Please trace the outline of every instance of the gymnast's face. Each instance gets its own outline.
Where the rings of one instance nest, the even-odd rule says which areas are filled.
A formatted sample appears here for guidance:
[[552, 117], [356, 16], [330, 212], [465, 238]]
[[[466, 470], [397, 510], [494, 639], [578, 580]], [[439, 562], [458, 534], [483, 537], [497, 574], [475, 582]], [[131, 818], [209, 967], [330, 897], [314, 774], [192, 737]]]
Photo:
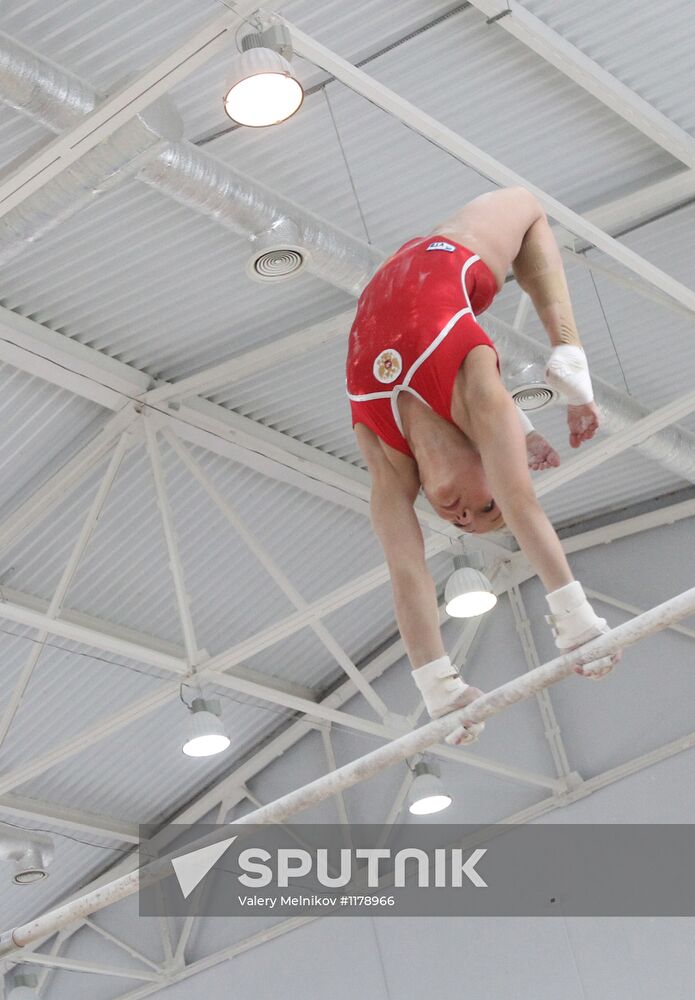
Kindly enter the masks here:
[[464, 461], [457, 462], [454, 469], [448, 468], [443, 474], [435, 475], [423, 482], [423, 488], [430, 503], [439, 516], [468, 533], [483, 533], [500, 529], [503, 525], [502, 515], [492, 495], [484, 473], [480, 459], [476, 452], [471, 450], [465, 457]]

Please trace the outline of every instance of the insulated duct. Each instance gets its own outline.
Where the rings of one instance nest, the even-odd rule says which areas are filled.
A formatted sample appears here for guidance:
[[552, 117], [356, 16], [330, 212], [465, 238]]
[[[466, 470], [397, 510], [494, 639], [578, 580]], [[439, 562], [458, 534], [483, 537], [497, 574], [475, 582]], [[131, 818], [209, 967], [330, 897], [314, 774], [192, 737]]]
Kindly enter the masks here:
[[167, 98], [162, 98], [117, 130], [106, 140], [92, 149], [0, 219], [0, 265], [7, 263], [21, 254], [26, 248], [65, 221], [113, 186], [136, 174], [144, 157], [154, 155], [164, 143], [181, 135], [182, 123]]
[[384, 255], [343, 231], [332, 226], [266, 187], [186, 142], [169, 146], [142, 168], [138, 177], [178, 202], [191, 208], [240, 235], [253, 239], [275, 227], [286, 226], [296, 233], [299, 244], [308, 252], [307, 269], [320, 278], [356, 296], [377, 267], [384, 259]]
[[100, 96], [95, 89], [0, 32], [0, 99], [15, 110], [27, 115], [35, 121], [58, 133], [77, 125], [94, 110], [100, 101]]
[[[87, 205], [95, 198], [126, 178], [136, 174], [146, 156], [154, 156], [165, 143], [179, 139], [183, 131], [182, 121], [168, 98], [161, 98], [122, 126], [106, 139], [0, 219], [0, 266], [17, 257], [29, 246]], [[78, 125], [104, 100], [98, 91], [0, 33], [0, 100], [57, 133]]]
[[[241, 235], [262, 241], [275, 226], [296, 233], [311, 259], [306, 264], [316, 276], [357, 296], [384, 256], [375, 250], [184, 141], [170, 143], [162, 149], [156, 144], [164, 132], [181, 131], [173, 113], [162, 101], [148, 109], [156, 115], [149, 126], [143, 114], [123, 128], [81, 160], [66, 180], [59, 179], [0, 220], [0, 262], [18, 254], [27, 244], [70, 215], [107, 186], [139, 169], [140, 179]], [[78, 121], [92, 110], [99, 97], [93, 89], [0, 34], [0, 99], [58, 132]], [[669, 427], [636, 446], [639, 451], [680, 477], [695, 482], [695, 435]], [[546, 348], [500, 321], [483, 316], [482, 323], [498, 345], [506, 367], [519, 369], [534, 363], [545, 365]], [[595, 397], [603, 413], [606, 429], [616, 433], [649, 413], [648, 409], [594, 376]]]
[[[681, 478], [695, 482], [695, 435], [675, 427], [667, 427], [636, 446], [637, 450]], [[511, 369], [536, 364], [544, 367], [548, 354], [548, 347], [517, 331], [501, 320], [485, 315], [480, 317], [481, 326], [489, 333], [499, 351], [503, 369]], [[610, 433], [616, 433], [628, 428], [640, 419], [648, 415], [650, 410], [596, 376], [592, 376], [595, 398], [604, 419], [604, 428]]]

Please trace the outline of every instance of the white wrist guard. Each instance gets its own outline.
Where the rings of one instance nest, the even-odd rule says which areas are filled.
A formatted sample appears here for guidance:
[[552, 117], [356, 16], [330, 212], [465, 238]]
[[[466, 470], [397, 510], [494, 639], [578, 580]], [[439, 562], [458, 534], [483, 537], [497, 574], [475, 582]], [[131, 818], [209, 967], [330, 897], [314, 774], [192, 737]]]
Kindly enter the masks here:
[[551, 388], [563, 394], [570, 405], [583, 405], [593, 401], [593, 390], [585, 353], [581, 347], [569, 344], [562, 344], [553, 348], [545, 372], [546, 378]]
[[517, 406], [517, 411], [520, 423], [522, 427], [525, 436], [534, 431], [534, 427], [526, 412]]
[[[449, 656], [445, 655], [414, 670], [412, 676], [421, 693], [430, 717], [436, 719], [464, 706], [465, 700], [464, 695], [469, 686], [465, 683], [452, 663]], [[466, 727], [466, 732], [471, 737], [465, 742], [472, 742], [484, 727], [484, 723]], [[449, 741], [455, 735], [460, 737], [460, 726], [445, 740]], [[459, 738], [451, 742], [464, 742]]]
[[[578, 580], [545, 595], [552, 614], [545, 617], [552, 628], [556, 646], [561, 652], [567, 652], [610, 630], [605, 619], [598, 617], [587, 600], [582, 587]], [[620, 657], [619, 653], [584, 664], [580, 671], [587, 676], [599, 677], [608, 672]]]

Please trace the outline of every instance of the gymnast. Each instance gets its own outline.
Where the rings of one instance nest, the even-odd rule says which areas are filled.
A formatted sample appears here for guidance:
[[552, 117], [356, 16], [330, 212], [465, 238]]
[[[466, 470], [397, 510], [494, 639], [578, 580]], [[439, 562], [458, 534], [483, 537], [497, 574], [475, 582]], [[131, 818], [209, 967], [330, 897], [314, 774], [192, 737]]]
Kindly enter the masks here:
[[[409, 240], [380, 267], [363, 291], [350, 334], [347, 362], [347, 389], [357, 441], [371, 475], [371, 518], [389, 567], [397, 622], [411, 663], [413, 678], [433, 719], [473, 702], [482, 692], [466, 684], [445, 652], [439, 627], [436, 590], [425, 559], [423, 537], [413, 506], [421, 488], [438, 515], [468, 533], [484, 533], [508, 526], [545, 587], [556, 646], [566, 652], [609, 630], [606, 621], [596, 615], [571, 571], [557, 535], [536, 497], [529, 471], [559, 464], [559, 457], [517, 408], [501, 380], [496, 347], [474, 318], [489, 307], [511, 268], [520, 287], [527, 293], [549, 337], [552, 348], [546, 371], [546, 381], [566, 398], [570, 445], [575, 448], [594, 436], [600, 424], [586, 359], [577, 331], [559, 249], [542, 207], [525, 188], [507, 188], [478, 197], [426, 236]], [[617, 653], [577, 668], [577, 673], [594, 678], [605, 676], [621, 656]], [[454, 745], [476, 740], [482, 726], [457, 727], [446, 739]]]

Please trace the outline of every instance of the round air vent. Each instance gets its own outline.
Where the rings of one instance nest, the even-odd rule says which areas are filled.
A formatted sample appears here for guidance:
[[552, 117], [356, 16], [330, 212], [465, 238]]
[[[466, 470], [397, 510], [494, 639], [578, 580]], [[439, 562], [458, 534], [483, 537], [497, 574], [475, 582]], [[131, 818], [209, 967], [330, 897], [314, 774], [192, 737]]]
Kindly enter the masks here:
[[298, 274], [306, 265], [308, 257], [305, 250], [298, 246], [285, 245], [259, 250], [250, 259], [247, 269], [250, 276], [256, 280], [264, 282], [283, 280]]
[[515, 404], [525, 411], [531, 411], [538, 410], [547, 406], [554, 402], [558, 397], [558, 393], [548, 385], [535, 382], [516, 386], [511, 392]]

